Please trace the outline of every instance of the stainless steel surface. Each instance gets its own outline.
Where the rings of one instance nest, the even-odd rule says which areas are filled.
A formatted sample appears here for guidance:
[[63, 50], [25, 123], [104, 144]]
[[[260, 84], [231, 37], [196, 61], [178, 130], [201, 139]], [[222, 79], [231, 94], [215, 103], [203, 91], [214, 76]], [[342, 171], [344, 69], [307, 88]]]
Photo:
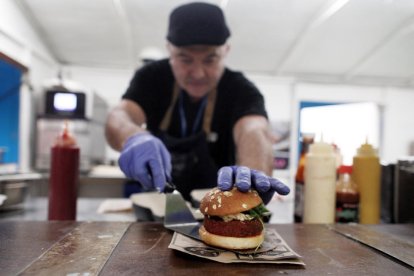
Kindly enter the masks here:
[[33, 172], [29, 173], [24, 173], [10, 174], [6, 174], [0, 175], [0, 182], [5, 181], [27, 181], [38, 180], [42, 178], [43, 178], [42, 174]]
[[[48, 201], [47, 197], [36, 197], [28, 196], [23, 204], [4, 210], [0, 210], [0, 220], [15, 221], [47, 221]], [[103, 213], [98, 213], [97, 211], [100, 206], [107, 198], [78, 198], [77, 205], [77, 221], [128, 221], [132, 222], [136, 221], [136, 217], [132, 211], [113, 212]]]
[[[124, 197], [124, 184], [126, 180], [125, 177], [115, 174], [93, 174], [93, 175], [81, 173], [79, 179], [78, 198], [120, 198]], [[32, 173], [34, 174], [12, 175], [4, 175], [0, 176], [0, 182], [21, 181], [27, 181], [29, 186], [29, 194], [36, 197], [47, 197], [49, 188], [49, 173]]]
[[[51, 148], [55, 143], [56, 137], [61, 133], [63, 124], [66, 119], [46, 118], [39, 118], [36, 123], [37, 129], [36, 128], [37, 134], [36, 156], [35, 165], [37, 170], [48, 170], [50, 167], [50, 156]], [[80, 149], [80, 171], [88, 171], [91, 169], [93, 156], [99, 153], [104, 155], [104, 146], [99, 150], [94, 152], [90, 149], [94, 143], [99, 143], [100, 140], [104, 141], [103, 134], [103, 127], [102, 129], [102, 135], [100, 139], [92, 136], [92, 124], [90, 121], [83, 119], [70, 119], [69, 122], [70, 131], [75, 138]], [[103, 155], [102, 160], [103, 162]]]
[[7, 196], [7, 198], [0, 207], [0, 210], [2, 210], [15, 207], [15, 206], [23, 203], [27, 194], [28, 186], [26, 182], [21, 182], [1, 183], [0, 181], [0, 194], [3, 194]]
[[0, 205], [0, 210], [6, 210], [16, 208], [20, 208], [23, 204], [26, 198], [30, 191], [30, 185], [35, 181], [41, 180], [43, 176], [37, 173], [22, 173], [20, 174], [6, 174], [0, 175], [0, 194], [6, 195], [7, 199]]
[[189, 209], [185, 201], [180, 193], [176, 189], [175, 191], [166, 195], [166, 202], [164, 222], [164, 227], [173, 231], [175, 231], [187, 236], [200, 240], [198, 232], [200, 225], [198, 221], [194, 217], [192, 213]]

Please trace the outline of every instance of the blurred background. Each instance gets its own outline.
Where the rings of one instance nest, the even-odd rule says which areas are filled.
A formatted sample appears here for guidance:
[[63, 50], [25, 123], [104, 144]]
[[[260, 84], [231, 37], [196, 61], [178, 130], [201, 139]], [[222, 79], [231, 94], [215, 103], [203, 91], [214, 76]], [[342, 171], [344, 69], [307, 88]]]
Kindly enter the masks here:
[[[301, 133], [312, 133], [316, 139], [335, 144], [339, 148], [343, 163], [350, 164], [358, 146], [367, 141], [376, 148], [384, 167], [392, 166], [414, 154], [414, 29], [414, 0], [223, 0], [219, 1], [206, 1], [222, 6], [232, 33], [229, 41], [231, 49], [227, 64], [231, 69], [243, 71], [260, 89], [265, 97], [270, 122], [276, 139], [274, 147], [275, 163], [274, 175], [293, 188], [300, 150]], [[125, 181], [116, 166], [118, 154], [107, 146], [103, 134], [103, 126], [108, 110], [117, 103], [127, 87], [134, 71], [148, 61], [166, 57], [165, 37], [169, 12], [176, 6], [189, 1], [135, 0], [78, 0], [64, 1], [42, 0], [1, 0], [0, 5], [0, 180], [9, 184], [11, 176], [20, 175], [23, 180], [39, 178], [48, 170], [50, 146], [61, 125], [59, 116], [70, 119], [81, 148], [81, 169], [83, 176], [82, 196], [122, 197], [122, 189], [112, 183]], [[275, 199], [272, 204], [283, 207], [274, 222], [292, 222], [294, 191], [289, 196]], [[64, 100], [68, 105], [51, 107], [54, 100], [58, 101], [62, 91], [74, 91], [74, 98]], [[42, 187], [39, 194], [47, 193]], [[407, 178], [412, 185], [413, 178]]]

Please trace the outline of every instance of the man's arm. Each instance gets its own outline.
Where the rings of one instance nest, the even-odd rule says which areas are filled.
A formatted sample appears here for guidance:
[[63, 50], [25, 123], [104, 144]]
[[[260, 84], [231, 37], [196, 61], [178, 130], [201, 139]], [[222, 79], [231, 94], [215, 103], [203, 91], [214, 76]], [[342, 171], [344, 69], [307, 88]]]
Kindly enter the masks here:
[[271, 177], [272, 173], [273, 155], [272, 144], [272, 140], [267, 119], [265, 117], [257, 115], [250, 115], [240, 118], [235, 125], [233, 131], [233, 135], [236, 147], [236, 164], [262, 171]]
[[137, 133], [147, 131], [142, 127], [146, 122], [146, 116], [142, 108], [136, 103], [130, 100], [123, 99], [115, 108], [111, 110], [107, 118], [105, 129], [105, 133], [107, 141], [112, 148], [118, 151], [121, 151], [124, 144], [129, 137]]

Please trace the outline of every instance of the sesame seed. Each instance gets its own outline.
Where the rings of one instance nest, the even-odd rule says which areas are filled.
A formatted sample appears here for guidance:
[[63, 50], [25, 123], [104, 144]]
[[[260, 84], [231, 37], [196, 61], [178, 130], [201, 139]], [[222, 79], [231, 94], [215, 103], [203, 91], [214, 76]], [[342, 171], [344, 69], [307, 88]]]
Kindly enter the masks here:
[[207, 212], [208, 211], [208, 207], [207, 206], [204, 210], [204, 212]]
[[214, 210], [215, 208], [216, 210], [217, 206], [215, 204], [212, 206]]
[[247, 204], [243, 203], [242, 206], [244, 209], [247, 209]]

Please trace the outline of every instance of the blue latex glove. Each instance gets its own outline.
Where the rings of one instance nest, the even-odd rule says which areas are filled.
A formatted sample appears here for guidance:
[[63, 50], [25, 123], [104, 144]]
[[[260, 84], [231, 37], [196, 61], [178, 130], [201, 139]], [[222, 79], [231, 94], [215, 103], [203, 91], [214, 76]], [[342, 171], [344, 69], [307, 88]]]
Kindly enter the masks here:
[[143, 187], [148, 190], [156, 189], [161, 192], [164, 190], [166, 181], [171, 182], [171, 173], [172, 167], [170, 154], [162, 141], [146, 132], [144, 133], [139, 133], [132, 136], [128, 139], [124, 146], [119, 159], [119, 167], [127, 177], [140, 182]]
[[221, 168], [218, 173], [218, 181], [217, 181], [219, 189], [225, 191], [232, 189], [234, 184], [237, 188], [237, 189], [243, 192], [247, 192], [251, 188], [257, 190], [263, 201], [265, 205], [270, 201], [273, 196], [275, 192], [282, 195], [287, 195], [290, 191], [289, 187], [284, 184], [278, 180], [274, 178], [266, 176], [263, 172], [259, 171], [243, 166], [227, 166]]

